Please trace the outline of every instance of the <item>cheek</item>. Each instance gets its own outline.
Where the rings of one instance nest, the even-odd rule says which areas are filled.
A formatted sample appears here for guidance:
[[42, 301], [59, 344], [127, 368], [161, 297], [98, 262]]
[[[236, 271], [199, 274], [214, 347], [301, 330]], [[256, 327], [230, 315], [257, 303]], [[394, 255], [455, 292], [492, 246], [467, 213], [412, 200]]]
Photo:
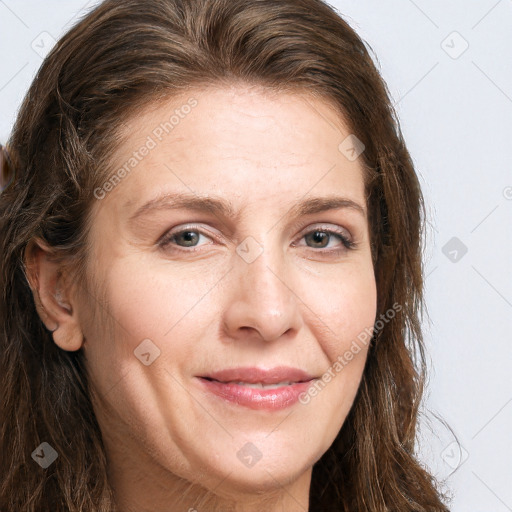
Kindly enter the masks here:
[[180, 361], [192, 361], [196, 345], [194, 341], [207, 327], [215, 315], [208, 300], [208, 295], [222, 276], [205, 267], [201, 269], [194, 267], [194, 276], [200, 275], [201, 279], [195, 278], [186, 271], [171, 271], [167, 265], [152, 265], [146, 262], [135, 261], [130, 264], [118, 264], [110, 266], [110, 270], [103, 275], [102, 280], [105, 285], [105, 300], [101, 307], [97, 306], [99, 315], [87, 336], [86, 351], [91, 364], [102, 374], [102, 380], [107, 380], [105, 386], [111, 385], [119, 375], [124, 375], [132, 368], [157, 359], [159, 363], [168, 362], [176, 367]]
[[358, 272], [340, 273], [331, 280], [325, 280], [322, 294], [310, 295], [311, 310], [318, 312], [316, 320], [310, 320], [309, 325], [313, 327], [314, 335], [327, 359], [320, 379], [307, 390], [300, 400], [314, 421], [308, 423], [308, 429], [311, 436], [321, 440], [319, 452], [324, 453], [338, 434], [354, 402], [362, 378], [376, 315], [376, 288], [373, 272], [362, 270]]
[[331, 363], [355, 344], [362, 346], [357, 352], [358, 359], [363, 359], [370, 339], [376, 316], [377, 291], [372, 266], [363, 266], [344, 271], [340, 271], [329, 279], [324, 278], [316, 283], [323, 286], [316, 288], [316, 293], [308, 292], [311, 308], [318, 316], [320, 320], [317, 338]]
[[[377, 289], [372, 266], [367, 265], [337, 268], [335, 274], [316, 281], [323, 286], [315, 288], [316, 293], [308, 293], [310, 309], [317, 314], [310, 317], [309, 325], [313, 327], [313, 333], [327, 359], [321, 380], [309, 390], [302, 403], [307, 404], [313, 401], [318, 410], [323, 410], [329, 419], [328, 423], [333, 428], [332, 435], [340, 428], [351, 407], [357, 392], [363, 372], [376, 318]], [[310, 281], [308, 289], [312, 290]]]

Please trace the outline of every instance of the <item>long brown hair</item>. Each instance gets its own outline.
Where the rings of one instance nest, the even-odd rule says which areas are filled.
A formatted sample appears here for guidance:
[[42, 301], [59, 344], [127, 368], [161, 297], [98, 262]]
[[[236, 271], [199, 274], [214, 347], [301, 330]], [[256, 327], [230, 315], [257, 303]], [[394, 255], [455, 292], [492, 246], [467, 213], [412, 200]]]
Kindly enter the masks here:
[[[34, 511], [111, 512], [116, 508], [107, 476], [105, 452], [90, 398], [83, 351], [69, 352], [58, 348], [36, 312], [34, 297], [27, 278], [24, 255], [29, 242], [38, 236], [53, 248], [55, 258], [67, 263], [81, 283], [87, 254], [88, 213], [94, 200], [93, 191], [109, 178], [109, 155], [119, 142], [120, 127], [127, 118], [151, 103], [196, 85], [225, 84], [241, 81], [276, 90], [299, 90], [325, 99], [336, 108], [366, 147], [361, 157], [364, 167], [373, 259], [378, 293], [377, 318], [398, 303], [402, 308], [372, 337], [362, 381], [352, 408], [332, 446], [314, 466], [310, 495], [310, 511], [448, 511], [438, 484], [416, 457], [416, 423], [426, 375], [425, 355], [420, 323], [423, 306], [423, 270], [422, 255], [424, 207], [420, 186], [385, 85], [365, 44], [336, 11], [320, 0], [107, 0], [94, 9], [61, 39], [43, 63], [21, 107], [8, 146], [15, 179], [0, 196], [0, 373], [2, 380], [0, 404], [0, 509], [5, 512]], [[42, 442], [48, 442], [60, 456], [44, 471], [30, 457]]]

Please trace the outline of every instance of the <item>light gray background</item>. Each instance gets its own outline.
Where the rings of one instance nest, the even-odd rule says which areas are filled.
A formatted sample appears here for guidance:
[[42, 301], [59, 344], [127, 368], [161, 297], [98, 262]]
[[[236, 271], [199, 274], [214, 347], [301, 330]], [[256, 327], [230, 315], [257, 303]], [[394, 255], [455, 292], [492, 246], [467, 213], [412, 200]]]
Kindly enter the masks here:
[[[423, 322], [431, 361], [431, 370], [426, 402], [427, 414], [421, 422], [421, 458], [438, 477], [445, 479], [454, 496], [452, 512], [512, 512], [512, 381], [509, 374], [512, 361], [512, 281], [510, 267], [512, 260], [512, 0], [451, 1], [403, 0], [376, 1], [334, 0], [330, 1], [375, 51], [401, 120], [401, 126], [421, 179], [429, 213], [429, 239], [425, 256], [427, 305], [430, 321]], [[57, 39], [97, 1], [73, 0], [0, 0], [0, 142], [5, 142], [22, 99], [53, 38]], [[446, 428], [434, 415], [442, 417], [454, 432]], [[453, 444], [455, 434], [461, 445]]]

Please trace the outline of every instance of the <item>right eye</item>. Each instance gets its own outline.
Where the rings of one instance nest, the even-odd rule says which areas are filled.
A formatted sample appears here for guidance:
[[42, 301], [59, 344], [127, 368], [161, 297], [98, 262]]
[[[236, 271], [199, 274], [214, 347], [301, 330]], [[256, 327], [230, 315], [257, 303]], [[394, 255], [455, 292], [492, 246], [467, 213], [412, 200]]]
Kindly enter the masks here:
[[[201, 236], [209, 238], [204, 232], [195, 228], [190, 227], [174, 231], [171, 231], [165, 234], [158, 244], [161, 247], [167, 248], [173, 245], [177, 245], [178, 247], [189, 248], [196, 248]], [[183, 246], [179, 245], [183, 242]]]

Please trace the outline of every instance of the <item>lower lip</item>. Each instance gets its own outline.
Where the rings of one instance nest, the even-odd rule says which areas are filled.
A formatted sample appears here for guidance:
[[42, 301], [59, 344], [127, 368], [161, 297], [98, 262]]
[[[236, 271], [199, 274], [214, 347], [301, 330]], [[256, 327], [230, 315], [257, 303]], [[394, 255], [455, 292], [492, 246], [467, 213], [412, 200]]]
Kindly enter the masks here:
[[286, 408], [298, 402], [300, 394], [307, 390], [314, 380], [287, 385], [284, 385], [278, 388], [268, 389], [259, 389], [233, 383], [224, 383], [216, 381], [211, 381], [204, 378], [199, 378], [208, 391], [228, 401], [251, 409], [262, 410], [278, 410]]

